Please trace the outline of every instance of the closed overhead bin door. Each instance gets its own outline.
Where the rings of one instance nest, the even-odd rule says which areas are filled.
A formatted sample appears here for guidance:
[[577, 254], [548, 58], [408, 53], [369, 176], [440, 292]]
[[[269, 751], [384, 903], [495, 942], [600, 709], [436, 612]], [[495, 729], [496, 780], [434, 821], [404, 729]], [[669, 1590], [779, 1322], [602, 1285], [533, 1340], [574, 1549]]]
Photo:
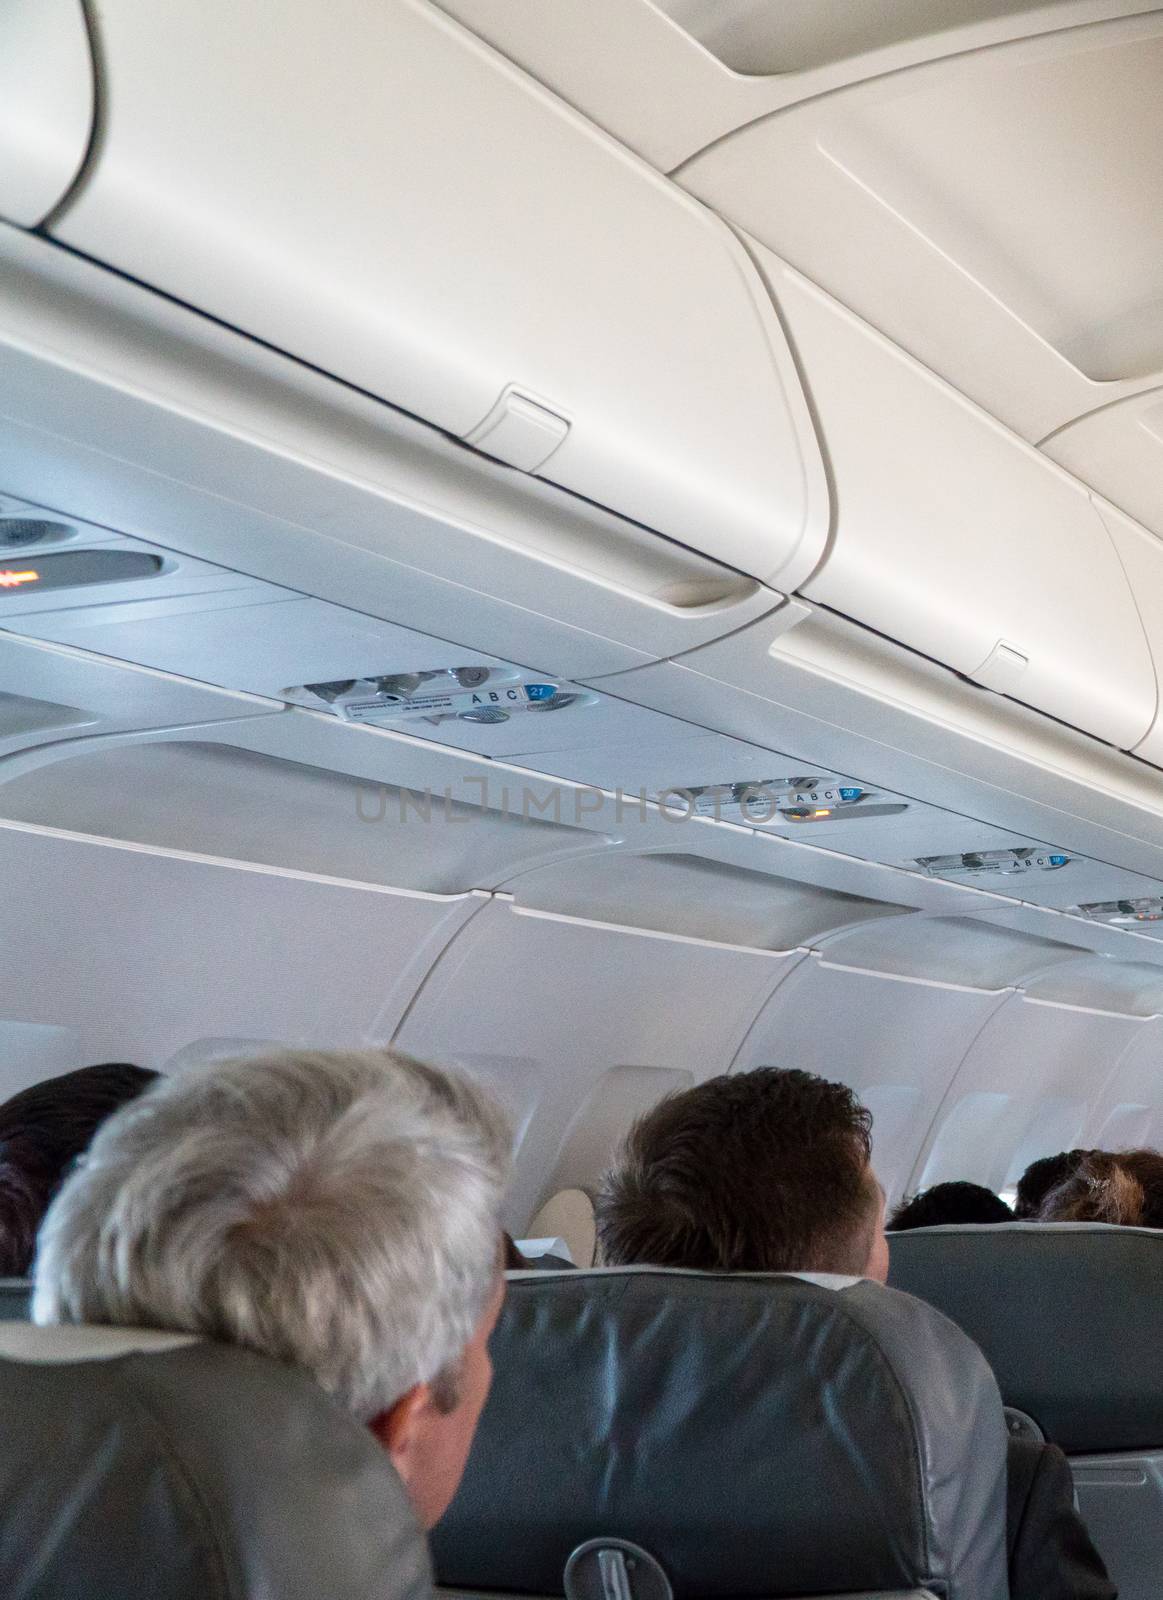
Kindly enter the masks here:
[[27, 228], [38, 225], [63, 198], [82, 166], [90, 141], [94, 115], [93, 65], [82, 0], [5, 0], [0, 7], [0, 218]]
[[1156, 675], [1135, 599], [1110, 535], [1084, 486], [796, 273], [780, 266], [771, 276], [812, 397], [835, 496], [833, 537], [827, 557], [802, 592], [982, 684], [1121, 748], [1131, 749], [1144, 737], [1155, 716]]
[[99, 157], [83, 191], [55, 224], [55, 237], [448, 431], [518, 469], [536, 473], [777, 588], [792, 588], [814, 567], [827, 532], [827, 488], [805, 403], [771, 300], [748, 255], [720, 220], [422, 0], [282, 0], [276, 12], [227, 0], [104, 0], [98, 13], [107, 115]]

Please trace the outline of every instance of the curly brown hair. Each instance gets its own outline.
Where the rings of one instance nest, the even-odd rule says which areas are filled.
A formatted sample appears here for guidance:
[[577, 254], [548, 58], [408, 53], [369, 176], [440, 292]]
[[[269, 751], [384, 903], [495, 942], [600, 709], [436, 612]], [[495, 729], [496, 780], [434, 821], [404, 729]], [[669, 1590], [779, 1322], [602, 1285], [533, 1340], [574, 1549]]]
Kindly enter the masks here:
[[1094, 1221], [1126, 1226], [1163, 1228], [1163, 1155], [1150, 1149], [1116, 1152], [1088, 1151], [1069, 1175], [1045, 1196], [1037, 1217], [1043, 1221]]

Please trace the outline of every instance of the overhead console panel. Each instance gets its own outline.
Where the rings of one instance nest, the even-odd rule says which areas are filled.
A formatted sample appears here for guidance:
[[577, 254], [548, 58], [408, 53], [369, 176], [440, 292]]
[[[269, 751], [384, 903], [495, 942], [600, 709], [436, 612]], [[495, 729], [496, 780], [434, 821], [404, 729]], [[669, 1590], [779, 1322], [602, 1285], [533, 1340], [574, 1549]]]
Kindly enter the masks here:
[[103, 529], [30, 514], [38, 511], [6, 497], [0, 500], [0, 640], [17, 635], [264, 698], [272, 711], [278, 702], [301, 706], [351, 725], [400, 733], [492, 756], [528, 756], [543, 749], [560, 752], [615, 740], [659, 739], [682, 723], [569, 682], [562, 674], [537, 672], [355, 611]]
[[216, 0], [195, 7], [108, 0], [97, 15], [107, 112], [99, 154], [79, 195], [51, 228], [66, 243], [431, 423], [519, 470], [536, 474], [782, 591], [795, 587], [814, 568], [827, 533], [827, 490], [806, 407], [771, 300], [747, 255], [720, 220], [422, 0], [287, 1], [275, 30], [261, 10]]
[[94, 83], [89, 39], [81, 0], [6, 0], [0, 11], [0, 217], [24, 226], [38, 225], [66, 194], [82, 164], [91, 138], [94, 115]]

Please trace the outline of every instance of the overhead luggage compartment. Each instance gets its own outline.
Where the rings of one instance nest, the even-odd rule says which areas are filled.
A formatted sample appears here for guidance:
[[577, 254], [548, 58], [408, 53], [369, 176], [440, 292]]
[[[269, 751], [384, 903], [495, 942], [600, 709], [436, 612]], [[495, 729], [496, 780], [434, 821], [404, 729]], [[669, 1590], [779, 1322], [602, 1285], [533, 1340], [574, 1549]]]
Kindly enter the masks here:
[[1111, 403], [1097, 406], [1045, 439], [1039, 447], [1067, 471], [1074, 473], [1163, 539], [1163, 372], [1150, 388]]
[[747, 255], [722, 222], [423, 0], [283, 1], [275, 28], [265, 10], [222, 0], [105, 0], [97, 15], [106, 112], [100, 149], [81, 191], [52, 226], [53, 237], [441, 428], [519, 470], [536, 474], [782, 591], [796, 586], [816, 565], [827, 531], [827, 490], [807, 410], [770, 297]]
[[1110, 534], [1084, 487], [838, 303], [763, 252], [814, 407], [835, 495], [833, 538], [825, 561], [801, 592], [979, 683], [1123, 749], [1134, 749], [1154, 723], [1157, 677], [1134, 596]]
[[96, 524], [185, 555], [555, 675], [592, 677], [681, 652], [733, 631], [778, 605], [782, 596], [757, 581], [552, 485], [517, 473], [421, 422], [42, 238], [0, 223], [0, 511], [23, 504], [32, 515]]
[[64, 196], [82, 165], [91, 137], [94, 115], [93, 67], [82, 0], [6, 0], [0, 8], [0, 217], [27, 227], [38, 225]]
[[[1092, 496], [1092, 501], [1114, 544], [1134, 595], [1158, 675], [1163, 669], [1163, 542], [1147, 528], [1097, 496]], [[1163, 767], [1163, 707], [1157, 707], [1155, 718], [1147, 734], [1133, 752], [1157, 767]]]

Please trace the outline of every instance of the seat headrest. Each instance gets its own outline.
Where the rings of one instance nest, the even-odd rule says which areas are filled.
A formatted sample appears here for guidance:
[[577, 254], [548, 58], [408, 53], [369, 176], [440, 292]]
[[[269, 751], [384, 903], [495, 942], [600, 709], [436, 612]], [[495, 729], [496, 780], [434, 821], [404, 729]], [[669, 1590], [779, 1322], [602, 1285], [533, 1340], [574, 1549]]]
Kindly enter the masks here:
[[979, 1345], [991, 1363], [1006, 1403], [1031, 1415], [1048, 1438], [1070, 1453], [1163, 1447], [1163, 1232], [1093, 1223], [1006, 1223], [936, 1227], [890, 1235], [891, 1284], [930, 1302], [962, 1327]]
[[305, 1374], [238, 1348], [149, 1330], [35, 1326], [16, 1322], [0, 1324], [0, 1502], [4, 1509], [4, 1537], [0, 1541], [0, 1592], [9, 1600], [157, 1600], [234, 1600], [273, 1595], [292, 1600], [424, 1600], [431, 1579], [424, 1539], [386, 1452]]
[[570, 1552], [592, 1538], [621, 1538], [644, 1548], [663, 1565], [677, 1596], [782, 1596], [933, 1587], [951, 1600], [992, 1600], [1005, 1595], [1004, 1421], [996, 1385], [981, 1354], [954, 1326], [916, 1300], [861, 1279], [614, 1269], [515, 1276], [493, 1338], [494, 1383], [460, 1492], [432, 1538], [438, 1582], [454, 1588], [558, 1595]]
[[12, 1320], [23, 1321], [29, 1318], [32, 1290], [32, 1285], [28, 1280], [15, 1278], [0, 1278], [0, 1321]]

